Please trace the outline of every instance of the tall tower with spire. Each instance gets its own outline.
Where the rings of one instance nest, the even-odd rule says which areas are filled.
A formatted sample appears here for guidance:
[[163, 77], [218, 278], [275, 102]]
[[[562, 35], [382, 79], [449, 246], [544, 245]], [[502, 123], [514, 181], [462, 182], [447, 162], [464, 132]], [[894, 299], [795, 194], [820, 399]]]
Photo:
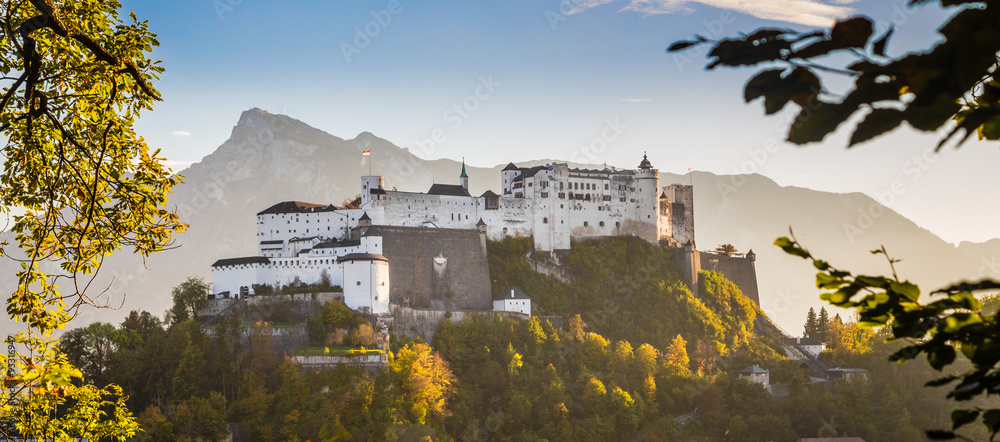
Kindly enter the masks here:
[[466, 172], [465, 162], [463, 156], [462, 169], [460, 177], [460, 184], [464, 189], [468, 190], [469, 186], [468, 185], [468, 176]]

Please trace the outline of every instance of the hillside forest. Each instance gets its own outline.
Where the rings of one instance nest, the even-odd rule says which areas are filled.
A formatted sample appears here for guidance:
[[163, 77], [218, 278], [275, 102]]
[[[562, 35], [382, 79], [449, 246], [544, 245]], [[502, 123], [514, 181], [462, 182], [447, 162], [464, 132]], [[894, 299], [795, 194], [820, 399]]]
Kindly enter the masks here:
[[[274, 342], [272, 330], [289, 324], [230, 315], [203, 328], [204, 319], [169, 312], [163, 319], [146, 311], [133, 311], [121, 324], [96, 323], [66, 333], [60, 346], [90, 384], [120, 384], [142, 429], [135, 441], [218, 441], [233, 433], [245, 440], [535, 440], [762, 440], [789, 441], [809, 437], [853, 436], [872, 441], [920, 441], [924, 430], [950, 427], [949, 412], [954, 408], [943, 392], [923, 385], [941, 375], [920, 361], [902, 364], [887, 363], [888, 355], [903, 344], [885, 341], [884, 330], [860, 328], [849, 319], [824, 315], [803, 318], [812, 331], [822, 330], [828, 348], [819, 357], [832, 367], [864, 368], [871, 373], [867, 381], [817, 382], [800, 363], [787, 358], [780, 342], [754, 329], [761, 310], [719, 273], [701, 272], [699, 297], [682, 282], [671, 251], [628, 236], [578, 242], [560, 259], [559, 274], [553, 274], [553, 256], [531, 254], [531, 239], [511, 238], [487, 244], [494, 293], [517, 286], [533, 297], [533, 318], [515, 319], [486, 314], [442, 322], [431, 343], [391, 333], [385, 370], [345, 367], [306, 369], [292, 361]], [[371, 320], [333, 301], [317, 309], [307, 321], [313, 345], [339, 345], [368, 350], [379, 347], [372, 337]], [[760, 386], [739, 378], [739, 372], [753, 364], [770, 370], [770, 384], [785, 386], [780, 398]], [[988, 437], [970, 426], [962, 435], [976, 441]], [[563, 317], [561, 329], [538, 315]], [[996, 298], [988, 298], [983, 308], [996, 309]]]

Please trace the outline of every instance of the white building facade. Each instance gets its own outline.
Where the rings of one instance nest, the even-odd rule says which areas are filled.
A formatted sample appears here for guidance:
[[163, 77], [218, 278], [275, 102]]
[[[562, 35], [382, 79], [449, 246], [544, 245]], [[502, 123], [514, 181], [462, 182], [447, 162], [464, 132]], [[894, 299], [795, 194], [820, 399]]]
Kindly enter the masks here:
[[385, 190], [382, 177], [362, 177], [361, 209], [371, 216], [373, 224], [471, 229], [481, 220], [485, 223], [488, 237], [495, 241], [507, 236], [533, 237], [536, 249], [546, 251], [569, 249], [573, 238], [627, 235], [637, 236], [654, 243], [665, 241], [678, 246], [694, 241], [693, 214], [693, 188], [689, 185], [660, 186], [657, 171], [645, 156], [636, 170], [602, 169], [570, 169], [565, 162], [522, 169], [511, 163], [501, 173], [502, 195], [487, 191], [478, 196], [470, 195], [464, 164], [459, 185], [434, 184], [427, 193]]
[[[815, 338], [805, 337], [801, 338], [793, 338], [795, 346], [785, 346], [784, 349], [787, 357], [793, 360], [803, 360], [818, 357], [826, 348], [824, 343]], [[804, 355], [803, 352], [809, 353]]]
[[[386, 190], [382, 176], [362, 176], [361, 195], [354, 209], [295, 201], [280, 202], [257, 214], [258, 256], [219, 260], [212, 266], [213, 290], [217, 297], [253, 291], [253, 284], [265, 284], [277, 287], [299, 281], [309, 284], [320, 282], [325, 273], [332, 284], [344, 287], [347, 304], [356, 309], [367, 308], [374, 312], [388, 312], [389, 286], [388, 277], [390, 264], [381, 251], [381, 238], [376, 235], [362, 235], [372, 226], [389, 226], [485, 230], [487, 237], [496, 241], [508, 236], [534, 237], [535, 249], [545, 251], [569, 249], [573, 238], [632, 235], [654, 243], [664, 242], [676, 246], [694, 243], [692, 185], [659, 186], [658, 172], [645, 157], [635, 170], [601, 169], [572, 169], [564, 162], [522, 169], [511, 163], [501, 171], [501, 195], [489, 190], [476, 197], [469, 193], [468, 180], [464, 164], [457, 185], [435, 184], [425, 193]], [[529, 298], [524, 313], [531, 314]]]
[[531, 316], [531, 298], [518, 288], [511, 288], [502, 292], [493, 299], [493, 310], [500, 312], [516, 312]]

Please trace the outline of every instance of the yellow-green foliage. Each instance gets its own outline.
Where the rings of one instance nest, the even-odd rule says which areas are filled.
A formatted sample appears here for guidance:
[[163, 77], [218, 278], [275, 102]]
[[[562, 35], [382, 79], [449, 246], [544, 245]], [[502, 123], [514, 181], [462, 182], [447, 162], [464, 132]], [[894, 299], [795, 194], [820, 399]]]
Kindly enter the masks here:
[[448, 364], [426, 344], [419, 343], [403, 347], [390, 363], [388, 368], [395, 375], [396, 385], [402, 393], [402, 399], [411, 419], [418, 424], [425, 424], [428, 415], [447, 415], [446, 403], [454, 387], [455, 377], [449, 369]]
[[591, 331], [595, 331], [611, 340], [627, 339], [636, 342], [647, 342], [664, 349], [678, 334], [683, 334], [693, 352], [696, 341], [704, 341], [720, 352], [748, 340], [756, 312], [751, 301], [742, 295], [737, 287], [717, 273], [701, 275], [709, 287], [699, 300], [681, 280], [671, 249], [653, 245], [637, 237], [623, 236], [574, 242], [571, 251], [562, 258], [563, 268], [571, 279], [571, 283], [564, 283], [534, 271], [534, 266], [528, 256], [532, 246], [530, 238], [509, 238], [488, 244], [490, 267], [494, 294], [511, 287], [520, 287], [533, 298], [533, 306], [540, 314], [568, 316], [579, 313]]
[[726, 345], [733, 347], [747, 343], [753, 328], [753, 324], [758, 312], [758, 308], [750, 299], [743, 295], [736, 285], [717, 272], [701, 271], [699, 275], [699, 282], [702, 302], [719, 317], [726, 331]]
[[[313, 344], [325, 344], [329, 335], [341, 329], [346, 331], [354, 328], [354, 336], [350, 336], [352, 343], [357, 340], [356, 345], [366, 345], [373, 346], [374, 333], [369, 325], [363, 332], [359, 329], [363, 326], [367, 325], [362, 315], [346, 306], [342, 301], [328, 301], [314, 314], [308, 318], [307, 324], [310, 340]], [[364, 336], [359, 335], [361, 332]]]
[[[450, 364], [458, 380], [457, 398], [450, 407], [454, 414], [447, 424], [452, 435], [473, 431], [468, 427], [478, 416], [493, 415], [500, 427], [497, 437], [501, 438], [530, 433], [551, 440], [602, 440], [619, 438], [635, 432], [641, 422], [651, 420], [657, 414], [655, 377], [666, 374], [660, 351], [645, 343], [635, 348], [627, 341], [610, 342], [602, 336], [591, 332], [577, 338], [571, 333], [557, 330], [548, 322], [535, 318], [525, 321], [510, 320], [499, 316], [466, 317], [458, 324], [443, 322], [435, 338], [435, 347]], [[678, 376], [675, 380], [679, 386], [688, 381]]]

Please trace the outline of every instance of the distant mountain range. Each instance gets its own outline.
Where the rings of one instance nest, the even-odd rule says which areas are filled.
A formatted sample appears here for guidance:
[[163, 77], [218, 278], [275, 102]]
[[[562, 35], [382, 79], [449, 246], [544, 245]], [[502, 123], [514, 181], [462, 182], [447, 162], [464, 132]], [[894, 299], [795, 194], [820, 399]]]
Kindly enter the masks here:
[[[121, 310], [83, 311], [74, 326], [98, 320], [118, 322], [129, 310], [144, 309], [161, 316], [171, 303], [170, 290], [189, 276], [211, 277], [210, 266], [217, 258], [255, 255], [255, 213], [285, 199], [340, 204], [360, 192], [360, 176], [369, 173], [362, 151], [372, 151], [371, 172], [385, 176], [386, 187], [425, 192], [434, 182], [457, 184], [461, 163], [451, 160], [425, 160], [367, 131], [350, 140], [341, 139], [289, 117], [254, 109], [243, 112], [231, 135], [216, 151], [179, 173], [185, 177], [170, 200], [191, 228], [178, 237], [173, 249], [153, 255], [144, 262], [131, 253], [118, 253], [106, 261], [101, 275], [115, 306], [122, 302], [121, 293], [128, 293]], [[1000, 238], [983, 243], [950, 244], [861, 193], [838, 194], [794, 187], [783, 187], [760, 175], [719, 175], [695, 171], [692, 176], [661, 173], [661, 185], [692, 182], [695, 187], [695, 219], [697, 247], [708, 250], [729, 242], [743, 252], [752, 249], [756, 254], [761, 306], [777, 323], [793, 334], [800, 334], [808, 308], [822, 306], [813, 283], [815, 271], [806, 261], [787, 256], [771, 244], [792, 226], [798, 239], [819, 256], [846, 270], [885, 274], [890, 271], [885, 259], [867, 252], [884, 244], [891, 254], [904, 260], [896, 266], [900, 276], [920, 284], [926, 291], [960, 279], [981, 276], [1000, 277]], [[500, 171], [506, 163], [489, 168], [467, 167], [471, 193], [479, 194], [488, 189], [500, 190]], [[0, 273], [10, 275], [16, 270], [12, 261], [0, 262]], [[547, 164], [553, 160], [514, 162], [520, 166]], [[635, 168], [636, 163], [617, 166]]]

